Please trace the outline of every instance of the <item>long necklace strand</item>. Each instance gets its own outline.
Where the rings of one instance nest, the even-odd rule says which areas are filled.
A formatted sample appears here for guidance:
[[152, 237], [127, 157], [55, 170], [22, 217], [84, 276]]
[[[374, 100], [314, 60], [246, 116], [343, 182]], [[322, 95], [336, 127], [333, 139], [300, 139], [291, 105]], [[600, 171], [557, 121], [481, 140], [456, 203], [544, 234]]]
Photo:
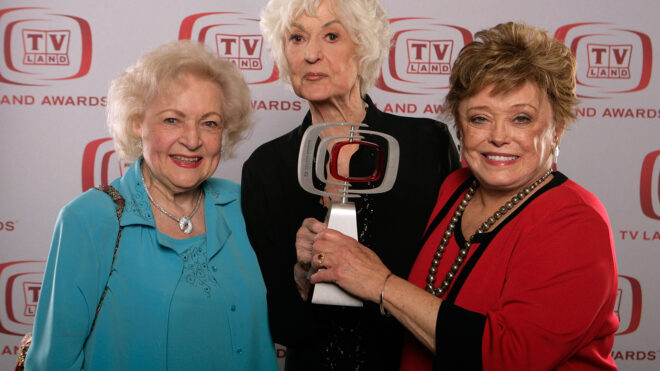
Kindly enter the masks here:
[[151, 202], [163, 213], [175, 221], [179, 223], [179, 227], [182, 232], [186, 234], [191, 234], [193, 227], [192, 218], [195, 214], [200, 206], [203, 193], [201, 190], [196, 204], [193, 210], [189, 215], [178, 218], [167, 211], [156, 202], [150, 193], [144, 179], [144, 175], [141, 175], [145, 190], [148, 197]]
[[457, 257], [447, 273], [444, 279], [438, 287], [433, 287], [436, 279], [438, 265], [444, 253], [451, 236], [466, 207], [474, 195], [478, 186], [478, 182], [474, 180], [463, 199], [459, 204], [445, 231], [442, 239], [435, 252], [427, 278], [426, 291], [438, 296], [444, 295], [461, 266], [466, 259], [471, 245], [476, 235], [486, 232], [493, 225], [503, 216], [509, 212], [513, 207], [528, 195], [537, 187], [546, 180], [553, 170], [550, 169], [539, 179], [529, 186], [523, 189], [501, 207], [490, 217], [485, 220], [474, 233], [459, 250]]

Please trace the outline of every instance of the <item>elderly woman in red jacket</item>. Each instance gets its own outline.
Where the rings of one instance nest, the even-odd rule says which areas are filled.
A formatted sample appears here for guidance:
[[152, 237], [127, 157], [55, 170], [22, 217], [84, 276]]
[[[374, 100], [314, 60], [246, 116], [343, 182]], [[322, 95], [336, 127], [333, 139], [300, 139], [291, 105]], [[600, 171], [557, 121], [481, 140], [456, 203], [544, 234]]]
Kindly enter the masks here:
[[567, 124], [575, 119], [575, 58], [567, 47], [544, 32], [528, 25], [507, 23], [476, 34], [476, 40], [461, 51], [452, 70], [451, 87], [446, 99], [446, 110], [454, 116], [462, 155], [467, 167], [454, 172], [444, 181], [426, 231], [426, 241], [408, 278], [394, 275], [370, 249], [312, 219], [307, 219], [300, 230], [298, 242], [301, 246], [313, 244], [313, 260], [315, 268], [326, 268], [311, 276], [311, 282], [334, 282], [359, 297], [379, 304], [383, 314], [395, 316], [412, 334], [404, 346], [402, 369], [572, 370], [608, 370], [617, 369], [610, 354], [619, 320], [613, 312], [617, 289], [617, 274], [613, 238], [605, 209], [595, 196], [553, 168], [557, 160], [561, 139]]

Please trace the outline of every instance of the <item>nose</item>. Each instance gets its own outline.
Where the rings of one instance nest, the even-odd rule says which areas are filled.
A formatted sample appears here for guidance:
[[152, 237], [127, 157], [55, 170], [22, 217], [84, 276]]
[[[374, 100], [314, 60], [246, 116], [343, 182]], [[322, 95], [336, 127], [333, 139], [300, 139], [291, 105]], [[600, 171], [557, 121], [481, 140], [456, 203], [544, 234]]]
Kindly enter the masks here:
[[497, 146], [501, 146], [510, 142], [510, 135], [509, 126], [504, 120], [496, 120], [490, 134], [490, 142]]
[[183, 129], [183, 131], [179, 139], [180, 143], [181, 143], [190, 150], [194, 150], [200, 147], [202, 143], [201, 137], [200, 135], [199, 128], [196, 124], [191, 122], [187, 122]]
[[305, 50], [305, 61], [308, 63], [313, 64], [320, 60], [322, 55], [321, 48], [319, 43], [312, 38], [307, 44]]

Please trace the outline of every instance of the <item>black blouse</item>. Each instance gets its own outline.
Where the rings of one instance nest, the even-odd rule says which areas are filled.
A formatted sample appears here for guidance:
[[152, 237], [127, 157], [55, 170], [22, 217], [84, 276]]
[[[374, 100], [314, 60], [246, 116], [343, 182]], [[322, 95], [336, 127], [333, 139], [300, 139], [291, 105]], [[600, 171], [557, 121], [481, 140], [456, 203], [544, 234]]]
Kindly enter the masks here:
[[[293, 277], [293, 267], [296, 262], [295, 238], [302, 221], [309, 216], [323, 221], [328, 210], [320, 203], [320, 196], [307, 193], [299, 186], [297, 178], [297, 157], [303, 133], [312, 124], [309, 111], [300, 127], [257, 148], [243, 166], [242, 179], [242, 205], [249, 238], [258, 258], [267, 289], [268, 308], [271, 333], [274, 341], [287, 347], [286, 370], [308, 369], [321, 370], [337, 369], [381, 370], [398, 369], [404, 328], [394, 319], [381, 316], [377, 304], [366, 302], [364, 308], [355, 308], [319, 305], [304, 302], [299, 296]], [[394, 187], [386, 193], [369, 195], [353, 200], [356, 204], [359, 241], [372, 249], [395, 275], [406, 278], [421, 247], [421, 238], [436, 200], [440, 184], [446, 176], [460, 165], [455, 146], [446, 125], [430, 119], [403, 117], [380, 112], [367, 96], [368, 110], [363, 122], [369, 125], [368, 129], [389, 134], [398, 140], [400, 148], [399, 169]], [[373, 151], [360, 149], [351, 157], [350, 174], [364, 174], [374, 166]], [[382, 138], [375, 136], [366, 140], [378, 143]], [[317, 186], [322, 189], [323, 185], [315, 179]]]

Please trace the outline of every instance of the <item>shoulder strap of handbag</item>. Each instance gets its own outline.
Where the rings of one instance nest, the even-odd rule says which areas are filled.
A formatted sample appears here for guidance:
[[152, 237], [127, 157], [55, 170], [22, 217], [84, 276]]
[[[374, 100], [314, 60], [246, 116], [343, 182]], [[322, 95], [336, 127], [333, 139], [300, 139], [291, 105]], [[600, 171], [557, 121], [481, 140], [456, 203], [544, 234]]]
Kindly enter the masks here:
[[119, 228], [116, 240], [108, 277], [106, 284], [97, 306], [90, 330], [84, 343], [86, 343], [93, 330], [100, 310], [104, 299], [108, 290], [108, 283], [113, 271], [115, 260], [120, 242], [121, 234], [123, 227], [120, 222], [125, 203], [124, 199], [118, 190], [108, 184], [104, 186], [97, 186], [95, 189], [102, 191], [109, 195], [117, 205], [116, 213], [119, 224]]

